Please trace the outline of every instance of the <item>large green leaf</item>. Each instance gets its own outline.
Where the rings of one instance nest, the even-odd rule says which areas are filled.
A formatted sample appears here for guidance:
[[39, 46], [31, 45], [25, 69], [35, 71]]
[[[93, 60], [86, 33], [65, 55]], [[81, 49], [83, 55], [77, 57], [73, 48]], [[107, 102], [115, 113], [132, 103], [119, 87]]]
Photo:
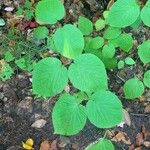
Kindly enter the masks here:
[[146, 86], [146, 87], [150, 88], [150, 70], [149, 70], [144, 73], [144, 77], [143, 81]]
[[150, 0], [148, 0], [146, 4], [142, 9], [141, 14], [141, 18], [145, 25], [149, 26], [150, 28]]
[[109, 91], [105, 91], [101, 90], [93, 94], [90, 98], [90, 99], [87, 104], [87, 111], [88, 117], [91, 123], [95, 125], [96, 127], [103, 128], [109, 128], [114, 127], [114, 126], [119, 124], [122, 120], [122, 105], [120, 101], [117, 96]]
[[140, 58], [141, 61], [145, 64], [150, 63], [150, 40], [146, 40], [148, 41], [144, 41], [138, 48], [138, 54]]
[[40, 24], [54, 24], [59, 20], [63, 18], [65, 14], [65, 10], [63, 5], [61, 1], [59, 0], [43, 0], [39, 2], [38, 3], [36, 7], [35, 12], [36, 21]]
[[40, 60], [36, 65], [33, 71], [33, 79], [32, 83], [33, 89], [33, 93], [38, 95], [39, 96], [48, 97], [53, 96], [59, 93], [63, 90], [67, 83], [68, 79], [67, 69], [63, 66], [59, 60], [55, 58], [45, 58], [41, 60]]
[[80, 30], [74, 26], [70, 24], [68, 24], [63, 27], [57, 30], [54, 35], [53, 40], [54, 38], [54, 44], [56, 48], [56, 50], [64, 56], [70, 58], [74, 58], [78, 56], [82, 53], [84, 46], [84, 39], [82, 34]]
[[135, 22], [140, 14], [140, 7], [138, 5], [136, 0], [117, 0], [113, 5], [109, 13], [108, 19], [107, 20], [110, 26], [117, 27], [125, 27], [129, 26]]
[[83, 34], [84, 35], [88, 35], [92, 33], [93, 29], [93, 23], [88, 19], [82, 16], [80, 16], [78, 22], [78, 27], [81, 31]]
[[114, 147], [111, 141], [107, 139], [105, 139], [101, 138], [103, 139], [99, 139], [99, 141], [93, 143], [88, 146], [85, 150], [114, 150]]
[[127, 80], [125, 83], [123, 88], [125, 96], [127, 99], [134, 99], [140, 97], [144, 92], [144, 86], [142, 82], [136, 78], [132, 78], [132, 79]]
[[94, 55], [92, 54], [83, 54], [81, 55], [75, 59], [73, 64], [69, 67], [69, 78], [74, 87], [82, 91], [89, 92], [93, 92], [102, 89], [107, 89], [107, 76], [106, 71], [104, 65], [100, 59]]
[[75, 97], [68, 94], [63, 94], [56, 103], [53, 110], [52, 114], [52, 118], [55, 132], [55, 134], [69, 135], [73, 135], [78, 133], [81, 129], [82, 130], [86, 123], [87, 116], [86, 115], [86, 111], [85, 107], [78, 103], [78, 101]]

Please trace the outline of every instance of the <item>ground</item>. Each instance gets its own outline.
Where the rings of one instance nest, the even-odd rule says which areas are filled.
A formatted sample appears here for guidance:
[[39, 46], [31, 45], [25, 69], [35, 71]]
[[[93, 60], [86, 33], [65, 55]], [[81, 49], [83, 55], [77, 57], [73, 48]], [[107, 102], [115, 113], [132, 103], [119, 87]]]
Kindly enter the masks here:
[[[82, 150], [88, 145], [103, 136], [106, 130], [99, 129], [87, 122], [86, 127], [78, 134], [74, 136], [68, 137], [61, 136], [53, 134], [53, 127], [51, 119], [51, 113], [58, 96], [45, 100], [41, 98], [37, 98], [32, 94], [31, 77], [31, 73], [24, 72], [20, 70], [13, 75], [11, 79], [5, 82], [0, 81], [0, 146], [0, 150], [22, 150], [22, 142], [27, 140], [28, 138], [32, 138], [34, 141], [34, 149], [39, 150], [42, 142], [47, 140], [53, 144], [53, 148], [51, 145], [51, 150]], [[124, 81], [132, 77], [136, 74], [137, 76], [141, 77], [147, 68], [142, 66], [143, 65], [139, 62], [136, 66], [132, 67], [126, 67], [122, 70], [118, 71], [114, 70], [112, 71], [108, 71], [109, 83], [109, 89], [117, 94], [121, 99], [123, 104], [123, 108], [128, 112], [129, 116], [126, 122], [123, 126], [119, 126], [111, 129], [108, 129], [107, 133], [107, 137], [113, 141], [116, 150], [150, 150], [150, 90], [146, 89], [144, 95], [138, 99], [134, 101], [129, 101], [125, 100], [122, 91], [122, 86], [124, 83]], [[88, 0], [84, 1], [74, 0], [65, 0], [64, 3], [67, 10], [67, 14], [64, 22], [75, 22], [80, 14], [84, 14], [85, 15], [94, 21], [98, 17], [100, 16], [103, 9], [106, 9], [107, 4], [108, 0], [101, 3], [97, 0]], [[137, 30], [126, 29], [130, 31], [134, 36], [135, 43], [139, 44], [146, 39], [150, 38], [150, 29], [142, 26]], [[14, 2], [10, 2], [9, 0], [4, 0], [4, 5], [2, 5], [2, 9], [8, 5], [14, 7], [19, 4], [18, 1]], [[6, 31], [1, 31], [6, 34], [9, 26], [2, 28]], [[137, 54], [133, 52], [130, 55], [137, 59]], [[1, 11], [3, 16], [8, 17], [5, 11]], [[23, 0], [19, 3], [23, 6]], [[121, 53], [119, 57], [124, 57]]]

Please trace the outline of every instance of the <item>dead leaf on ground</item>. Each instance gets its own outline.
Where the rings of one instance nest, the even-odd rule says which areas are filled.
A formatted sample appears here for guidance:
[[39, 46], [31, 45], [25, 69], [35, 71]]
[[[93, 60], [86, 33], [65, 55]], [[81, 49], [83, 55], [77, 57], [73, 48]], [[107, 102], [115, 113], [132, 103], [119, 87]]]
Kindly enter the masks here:
[[46, 140], [42, 142], [40, 146], [40, 150], [50, 150], [50, 144], [48, 140]]
[[126, 144], [129, 145], [131, 144], [131, 142], [129, 138], [130, 137], [127, 137], [126, 133], [119, 131], [111, 140], [116, 142], [120, 142], [121, 141]]
[[137, 147], [133, 150], [142, 150], [142, 147]]
[[47, 140], [43, 141], [40, 146], [40, 150], [58, 150], [57, 145], [57, 139], [51, 142], [51, 143]]
[[146, 141], [143, 143], [145, 147], [150, 148], [150, 141]]
[[131, 125], [131, 121], [130, 116], [128, 112], [128, 110], [127, 112], [124, 108], [123, 111], [124, 117], [124, 121], [129, 127]]
[[146, 106], [144, 110], [145, 113], [150, 113], [150, 104]]
[[150, 138], [150, 132], [147, 130], [146, 129], [143, 125], [142, 130], [142, 132], [144, 136], [144, 140], [148, 140], [146, 139]]
[[136, 144], [137, 146], [141, 146], [142, 145], [144, 141], [144, 137], [143, 133], [138, 133], [136, 137]]

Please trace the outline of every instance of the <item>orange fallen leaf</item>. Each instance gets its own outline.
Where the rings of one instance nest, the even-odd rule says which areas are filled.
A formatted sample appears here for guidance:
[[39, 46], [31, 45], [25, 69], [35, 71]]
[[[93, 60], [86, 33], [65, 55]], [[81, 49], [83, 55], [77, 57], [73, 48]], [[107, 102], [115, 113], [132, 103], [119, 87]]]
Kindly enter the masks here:
[[131, 144], [131, 141], [130, 140], [125, 133], [120, 131], [120, 132], [117, 133], [111, 140], [116, 142], [120, 142], [121, 141], [126, 144], [129, 145]]
[[46, 140], [42, 142], [40, 146], [40, 150], [50, 150], [50, 144], [48, 140]]
[[40, 150], [57, 150], [57, 140], [52, 141], [51, 144], [48, 140], [44, 140], [41, 144], [40, 146]]

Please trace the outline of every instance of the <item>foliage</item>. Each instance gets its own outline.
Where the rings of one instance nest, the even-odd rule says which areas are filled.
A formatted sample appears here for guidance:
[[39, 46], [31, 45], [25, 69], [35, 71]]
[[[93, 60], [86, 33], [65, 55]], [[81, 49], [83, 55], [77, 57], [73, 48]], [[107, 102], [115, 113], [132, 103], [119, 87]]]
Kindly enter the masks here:
[[93, 23], [88, 19], [82, 16], [80, 16], [78, 22], [78, 27], [81, 31], [83, 34], [84, 35], [88, 35], [92, 33], [93, 29]]
[[150, 88], [150, 70], [149, 70], [145, 72], [143, 81], [146, 86], [146, 87]]
[[59, 20], [60, 20], [64, 17], [65, 13], [64, 7], [61, 1], [59, 0], [41, 0], [43, 1], [39, 1], [36, 7], [35, 12], [36, 21], [40, 24], [54, 24]]
[[4, 19], [0, 18], [0, 26], [4, 26], [5, 24], [5, 23]]
[[46, 38], [48, 36], [49, 30], [44, 26], [40, 26], [36, 28], [35, 28], [33, 32], [33, 36], [37, 39], [39, 40], [42, 39]]
[[[68, 71], [70, 81], [73, 83], [74, 87], [75, 87], [80, 90], [86, 92], [92, 92], [103, 89], [107, 89], [107, 78], [106, 71], [104, 65], [101, 61], [100, 59], [95, 56], [91, 54], [83, 54], [81, 55], [75, 59], [73, 64], [69, 67], [69, 73]], [[92, 75], [92, 79], [91, 77]]]
[[127, 80], [125, 83], [123, 88], [126, 99], [134, 99], [140, 97], [144, 92], [144, 86], [142, 82], [138, 79], [137, 78], [134, 78]]
[[105, 20], [102, 19], [98, 19], [95, 23], [96, 32], [97, 31], [99, 31], [105, 28]]
[[83, 50], [84, 46], [84, 40], [83, 35], [79, 29], [74, 26], [70, 24], [68, 24], [66, 25], [61, 28], [57, 29], [57, 30], [54, 35], [53, 40], [54, 38], [54, 44], [56, 48], [56, 51], [63, 55], [64, 56], [68, 58], [72, 58], [73, 59], [81, 54]]
[[118, 47], [119, 47], [125, 52], [129, 52], [131, 49], [133, 45], [133, 40], [131, 35], [129, 34], [123, 33], [125, 34], [121, 34], [118, 39]]
[[85, 150], [114, 150], [114, 147], [111, 141], [107, 139], [103, 138], [102, 138], [97, 141], [89, 145]]
[[[108, 128], [113, 127], [118, 124], [122, 121], [122, 105], [120, 101], [116, 95], [109, 91], [104, 91], [102, 90], [95, 93], [91, 96], [89, 101], [87, 103], [87, 114], [90, 121], [96, 126], [100, 128]], [[109, 108], [108, 106], [109, 103]]]
[[150, 27], [150, 0], [148, 0], [145, 6], [142, 8], [141, 13], [141, 19], [144, 23], [146, 25]]
[[121, 29], [119, 28], [113, 27], [109, 27], [105, 30], [104, 34], [104, 38], [107, 39], [114, 39], [118, 37], [121, 33]]
[[125, 60], [125, 63], [128, 65], [134, 65], [135, 63], [135, 62], [131, 57], [127, 57]]
[[32, 83], [33, 87], [33, 93], [38, 95], [39, 96], [47, 97], [56, 95], [57, 94], [61, 92], [67, 84], [68, 79], [67, 70], [61, 63], [58, 59], [54, 58], [44, 58], [38, 62], [34, 68], [33, 73], [33, 79]]
[[[124, 28], [129, 26], [136, 30], [140, 26], [142, 21], [146, 26], [150, 26], [150, 0], [148, 0], [145, 6], [140, 6], [136, 0], [117, 0], [110, 9], [103, 12], [103, 15], [94, 22], [87, 18], [80, 15], [78, 20], [74, 25], [66, 23], [66, 20], [63, 20], [64, 25], [58, 23], [65, 15], [65, 10], [63, 4], [60, 0], [42, 0], [35, 3], [35, 10], [34, 8], [34, 4], [28, 0], [26, 0], [23, 7], [18, 7], [17, 15], [25, 15], [26, 20], [35, 20], [39, 25], [32, 30], [33, 37], [27, 40], [22, 34], [15, 31], [9, 31], [7, 37], [2, 37], [0, 57], [3, 57], [0, 61], [0, 78], [4, 81], [10, 78], [13, 73], [19, 69], [25, 71], [32, 71], [32, 84], [33, 92], [36, 96], [49, 97], [55, 96], [59, 97], [52, 112], [52, 119], [54, 127], [54, 133], [68, 136], [76, 134], [82, 130], [86, 123], [87, 119], [94, 125], [99, 128], [110, 128], [117, 125], [123, 121], [123, 111], [121, 101], [114, 93], [109, 91], [108, 84], [107, 70], [122, 69], [128, 65], [136, 65], [138, 59], [132, 54], [136, 45], [134, 45], [134, 37], [129, 33], [124, 33]], [[150, 89], [150, 72], [148, 69], [143, 76], [143, 82], [135, 77], [125, 81], [123, 88], [125, 99], [134, 99], [139, 97], [144, 93], [145, 87]], [[138, 46], [138, 56], [147, 68], [150, 62], [150, 40], [145, 40], [142, 44]], [[86, 148], [88, 150], [104, 150], [106, 149], [113, 150], [114, 148], [111, 142], [104, 137]], [[74, 90], [67, 93], [64, 91], [65, 87], [71, 85]], [[0, 27], [5, 24], [4, 20], [0, 19]], [[50, 30], [54, 27], [59, 27], [55, 30]], [[67, 64], [62, 60], [67, 59]], [[35, 19], [33, 17], [35, 12]]]
[[140, 8], [137, 3], [136, 0], [117, 0], [112, 7], [109, 14], [108, 19], [107, 21], [109, 25], [114, 27], [118, 27], [120, 28], [129, 26], [135, 22], [140, 14]]
[[32, 5], [32, 4], [33, 3], [28, 0], [26, 0], [24, 6], [22, 7], [18, 7], [17, 10], [16, 14], [19, 15], [17, 16], [24, 15], [26, 19], [26, 20], [30, 20], [34, 17], [34, 13]]
[[78, 102], [76, 98], [75, 97], [68, 94], [63, 94], [56, 103], [53, 110], [52, 116], [55, 132], [54, 130], [55, 134], [69, 135], [73, 135], [76, 134], [81, 130], [82, 130], [86, 123], [87, 118], [86, 113], [86, 108], [80, 104]]
[[150, 40], [146, 40], [148, 41], [144, 41], [138, 48], [138, 54], [141, 61], [145, 64], [150, 63]]

